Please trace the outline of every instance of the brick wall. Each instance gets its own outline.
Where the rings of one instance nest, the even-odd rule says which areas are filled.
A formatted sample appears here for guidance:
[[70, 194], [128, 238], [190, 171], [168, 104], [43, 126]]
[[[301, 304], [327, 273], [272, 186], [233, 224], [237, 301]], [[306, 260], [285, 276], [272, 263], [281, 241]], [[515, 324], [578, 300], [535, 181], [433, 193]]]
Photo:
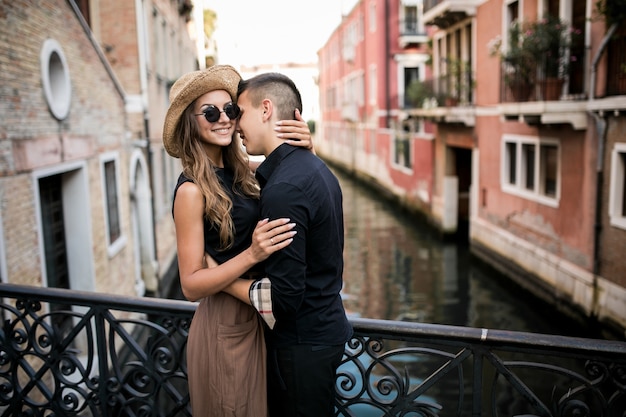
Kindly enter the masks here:
[[[118, 179], [123, 197], [128, 195], [127, 155], [130, 149], [126, 133], [126, 117], [123, 97], [66, 0], [43, 0], [38, 2], [26, 1], [0, 1], [0, 156], [0, 207], [3, 226], [7, 276], [2, 278], [9, 282], [41, 286], [42, 255], [40, 247], [41, 231], [38, 225], [37, 186], [36, 178], [47, 173], [63, 173], [66, 166], [73, 170], [81, 169], [85, 171], [87, 180], [85, 198], [89, 198], [88, 222], [91, 226], [93, 265], [95, 286], [99, 290], [130, 294], [133, 281], [128, 279], [134, 255], [127, 197], [121, 200], [122, 233], [129, 239], [117, 256], [110, 258], [107, 253], [107, 242], [105, 238], [103, 192], [99, 155], [104, 152], [117, 152], [120, 156], [120, 175]], [[46, 39], [54, 39], [60, 44], [67, 63], [71, 86], [71, 103], [68, 117], [62, 121], [55, 119], [48, 108], [43, 89], [40, 58], [41, 49]], [[69, 223], [75, 219], [64, 219]]]

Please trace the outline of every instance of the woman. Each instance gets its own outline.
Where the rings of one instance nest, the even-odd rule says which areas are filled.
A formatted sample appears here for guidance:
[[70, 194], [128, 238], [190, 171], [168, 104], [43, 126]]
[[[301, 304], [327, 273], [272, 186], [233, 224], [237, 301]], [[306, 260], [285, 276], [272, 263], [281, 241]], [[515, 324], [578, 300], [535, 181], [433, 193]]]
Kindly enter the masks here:
[[[262, 272], [261, 262], [274, 252], [290, 244], [294, 233], [288, 219], [258, 220], [258, 205], [259, 189], [241, 146], [234, 136], [239, 110], [235, 102], [237, 89], [241, 77], [232, 66], [217, 65], [204, 70], [184, 74], [171, 88], [169, 109], [166, 115], [163, 134], [164, 147], [170, 155], [181, 159], [183, 169], [174, 193], [173, 213], [176, 231], [179, 271], [183, 294], [190, 301], [200, 301], [190, 327], [187, 348], [187, 365], [192, 412], [194, 416], [220, 416], [255, 417], [267, 415], [265, 347], [261, 322], [256, 310], [222, 291], [239, 277], [253, 278]], [[278, 128], [296, 140], [294, 145], [311, 147], [310, 134], [307, 124], [301, 120], [283, 121]], [[207, 268], [207, 259], [215, 260], [219, 266]]]

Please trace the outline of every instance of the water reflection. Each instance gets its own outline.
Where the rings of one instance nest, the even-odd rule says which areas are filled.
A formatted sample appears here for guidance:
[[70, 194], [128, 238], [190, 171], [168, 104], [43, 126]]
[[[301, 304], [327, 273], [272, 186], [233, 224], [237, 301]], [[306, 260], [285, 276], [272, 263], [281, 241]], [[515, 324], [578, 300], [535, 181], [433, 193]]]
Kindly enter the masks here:
[[359, 317], [409, 321], [578, 336], [589, 336], [584, 329], [575, 326], [568, 319], [545, 306], [470, 256], [468, 248], [463, 244], [444, 243], [426, 227], [407, 214], [398, 210], [375, 192], [361, 185], [340, 171], [334, 169], [343, 189], [344, 199], [345, 234], [344, 303], [349, 315]]

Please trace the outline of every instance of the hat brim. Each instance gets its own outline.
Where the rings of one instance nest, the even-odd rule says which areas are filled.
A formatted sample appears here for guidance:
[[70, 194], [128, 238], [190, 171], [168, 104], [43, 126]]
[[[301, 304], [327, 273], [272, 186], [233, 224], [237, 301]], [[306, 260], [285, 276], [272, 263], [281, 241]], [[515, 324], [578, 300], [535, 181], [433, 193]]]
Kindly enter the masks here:
[[172, 156], [177, 158], [181, 156], [181, 148], [180, 138], [175, 137], [176, 128], [185, 109], [195, 100], [199, 97], [211, 91], [220, 90], [224, 90], [228, 92], [232, 100], [236, 99], [238, 85], [241, 79], [240, 74], [231, 65], [215, 65], [203, 70], [190, 72], [180, 77], [172, 86], [170, 90], [170, 104], [165, 117], [163, 131], [163, 145], [167, 152]]

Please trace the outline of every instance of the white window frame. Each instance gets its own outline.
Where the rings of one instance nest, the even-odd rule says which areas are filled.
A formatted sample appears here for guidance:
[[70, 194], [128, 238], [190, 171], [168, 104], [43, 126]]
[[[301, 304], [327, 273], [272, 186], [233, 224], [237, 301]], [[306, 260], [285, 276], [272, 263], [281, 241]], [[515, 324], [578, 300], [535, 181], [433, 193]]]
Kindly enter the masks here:
[[[561, 148], [559, 140], [554, 138], [542, 138], [533, 136], [515, 135], [507, 135], [502, 136], [501, 149], [501, 169], [500, 178], [501, 188], [503, 192], [511, 194], [555, 208], [559, 206], [562, 182], [561, 177]], [[543, 166], [541, 159], [541, 145], [551, 145], [556, 147], [557, 151], [556, 182], [555, 196], [546, 195], [542, 190], [545, 173], [542, 168]], [[523, 145], [530, 145], [535, 147], [534, 166], [534, 185], [532, 191], [525, 187], [527, 176], [525, 170], [526, 164], [524, 162]], [[507, 147], [508, 143], [515, 144], [516, 154], [516, 159], [515, 182], [511, 183], [509, 176], [510, 166], [510, 158]]]
[[414, 33], [407, 30], [407, 12], [406, 14], [408, 8], [415, 8], [416, 12], [416, 24], [415, 33], [425, 33], [423, 21], [423, 7], [421, 3], [416, 1], [409, 2], [401, 2], [399, 10], [399, 21], [400, 25], [399, 29], [401, 34], [404, 33]]
[[369, 68], [369, 105], [377, 105], [377, 93], [378, 95], [377, 86], [377, 68], [376, 64], [371, 64]]
[[[413, 132], [404, 132], [401, 125], [397, 128], [392, 130], [391, 140], [392, 138], [392, 151], [390, 155], [391, 159], [391, 165], [400, 171], [409, 174], [413, 173], [414, 161], [414, 153], [413, 155], [414, 145], [412, 137]], [[398, 141], [404, 142], [408, 148], [406, 155], [409, 158], [403, 164], [402, 161], [396, 161], [400, 154], [397, 145]], [[402, 137], [399, 137], [397, 129], [401, 129], [402, 133]]]
[[61, 45], [55, 39], [48, 39], [44, 41], [40, 54], [40, 60], [42, 83], [45, 98], [51, 113], [57, 120], [62, 121], [68, 117], [72, 98], [72, 91], [68, 64]]
[[626, 216], [622, 215], [625, 211], [625, 206], [623, 208], [626, 177], [626, 143], [616, 143], [611, 153], [611, 166], [609, 188], [609, 216], [611, 225], [626, 230]]
[[398, 103], [397, 103], [400, 108], [404, 108], [404, 101], [406, 93], [405, 88], [405, 68], [417, 68], [418, 70], [419, 79], [422, 81], [426, 81], [426, 72], [427, 62], [429, 58], [427, 54], [405, 54], [396, 56], [395, 59], [397, 63], [397, 75]]
[[376, 1], [372, 0], [369, 5], [369, 13], [368, 11], [369, 17], [369, 29], [370, 33], [372, 33], [376, 32], [377, 28], [377, 24]]
[[[121, 183], [120, 168], [120, 158], [118, 152], [109, 152], [101, 155], [100, 158], [101, 184], [103, 199], [103, 210], [105, 225], [105, 232], [107, 243], [107, 250], [110, 258], [116, 256], [126, 244], [127, 239], [124, 233], [123, 224], [121, 205], [121, 196], [120, 187]], [[110, 229], [108, 207], [108, 199], [105, 164], [109, 162], [114, 162], [115, 166], [115, 176], [117, 200], [117, 205], [119, 228], [119, 236], [112, 243], [110, 240]]]

